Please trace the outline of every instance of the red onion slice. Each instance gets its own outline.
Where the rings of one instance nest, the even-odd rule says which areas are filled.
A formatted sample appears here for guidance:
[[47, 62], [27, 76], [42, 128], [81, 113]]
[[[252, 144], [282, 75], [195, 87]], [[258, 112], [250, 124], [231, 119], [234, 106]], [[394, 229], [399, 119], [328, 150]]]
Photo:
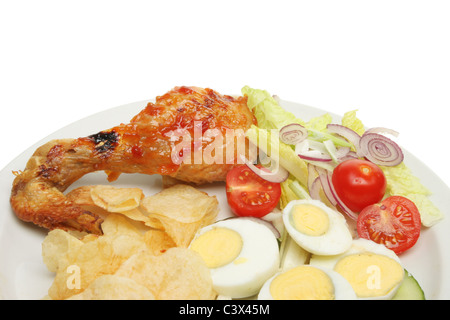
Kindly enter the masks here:
[[321, 200], [320, 196], [321, 182], [319, 178], [320, 177], [316, 177], [311, 184], [309, 188], [309, 193], [312, 199], [317, 200]]
[[356, 221], [358, 217], [358, 214], [349, 209], [343, 202], [339, 197], [336, 191], [332, 182], [332, 173], [328, 172], [326, 177], [327, 183], [333, 198], [335, 199], [336, 205], [334, 206], [339, 206], [344, 212], [346, 214], [352, 219]]
[[339, 157], [340, 162], [341, 162], [352, 159], [356, 159], [358, 158], [358, 154], [357, 153], [353, 151], [349, 151], [346, 155], [340, 158]]
[[305, 160], [311, 161], [315, 161], [328, 162], [332, 161], [332, 158], [328, 155], [321, 153], [315, 150], [308, 150], [310, 151], [303, 152], [298, 154], [299, 157]]
[[299, 124], [294, 123], [285, 126], [280, 129], [279, 136], [282, 142], [288, 144], [295, 145], [303, 141], [307, 138], [308, 134], [308, 133], [307, 129]]
[[334, 196], [328, 182], [328, 179], [329, 171], [326, 170], [321, 168], [316, 168], [317, 171], [319, 175], [318, 177], [325, 195], [330, 203], [334, 206], [338, 205], [337, 204], [337, 201]]
[[381, 134], [367, 132], [361, 137], [359, 145], [359, 150], [358, 154], [365, 157], [368, 160], [378, 165], [387, 166], [395, 166], [401, 163], [404, 159], [403, 153], [401, 149], [395, 142]]
[[308, 190], [310, 195], [312, 199], [319, 200], [320, 200], [320, 195], [321, 183], [314, 165], [308, 163], [307, 167], [308, 169]]
[[384, 133], [389, 134], [395, 137], [398, 137], [399, 133], [396, 131], [392, 129], [381, 127], [374, 127], [374, 128], [367, 129], [365, 133], [373, 133], [382, 134]]
[[336, 156], [338, 160], [342, 160], [344, 157], [348, 156], [351, 151], [350, 147], [339, 147], [336, 152]]
[[260, 168], [258, 167], [241, 155], [241, 158], [248, 167], [256, 174], [263, 179], [274, 183], [280, 183], [286, 181], [289, 176], [289, 172], [285, 169], [279, 165], [276, 167], [276, 171], [271, 171], [270, 169], [266, 168]]
[[358, 147], [361, 136], [353, 130], [349, 128], [342, 125], [336, 124], [328, 124], [327, 127], [328, 132], [336, 134], [341, 136], [347, 140], [351, 143], [356, 147]]
[[315, 166], [309, 163], [307, 164], [308, 178], [307, 182], [308, 186], [308, 190], [310, 190], [318, 174], [317, 173], [315, 169]]
[[295, 151], [299, 157], [305, 160], [313, 162], [315, 161], [322, 162], [330, 162], [332, 161], [337, 162], [341, 162], [343, 158], [350, 154], [351, 150], [350, 147], [341, 147], [337, 149], [333, 145], [327, 147], [326, 143], [332, 144], [332, 140], [328, 140], [322, 143], [314, 141], [305, 140], [301, 143], [296, 145], [296, 149]]

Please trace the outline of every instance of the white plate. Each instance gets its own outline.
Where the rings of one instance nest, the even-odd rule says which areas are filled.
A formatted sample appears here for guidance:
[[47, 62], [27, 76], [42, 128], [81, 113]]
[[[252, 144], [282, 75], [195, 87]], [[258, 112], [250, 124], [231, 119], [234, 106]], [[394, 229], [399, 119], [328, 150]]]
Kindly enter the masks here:
[[[56, 132], [37, 143], [21, 154], [0, 172], [0, 206], [2, 210], [0, 214], [0, 299], [40, 299], [44, 297], [53, 280], [54, 275], [48, 271], [42, 261], [41, 254], [41, 244], [47, 231], [29, 223], [25, 223], [17, 219], [10, 207], [9, 198], [13, 177], [12, 170], [23, 170], [27, 161], [37, 147], [52, 139], [59, 138], [75, 138], [92, 134], [128, 121], [136, 114], [145, 107], [148, 101], [143, 101], [125, 105], [107, 110], [78, 121]], [[448, 217], [431, 228], [424, 230], [418, 242], [415, 246], [400, 257], [406, 269], [414, 275], [421, 285], [425, 293], [427, 299], [450, 299], [450, 250], [444, 246], [450, 243], [450, 221]], [[437, 206], [445, 213], [450, 209], [450, 190], [440, 178], [409, 152], [405, 151], [405, 162], [421, 180], [423, 184], [433, 192], [432, 199]], [[121, 176], [113, 185], [141, 187], [147, 196], [157, 192], [161, 189], [160, 177], [135, 174]], [[288, 110], [305, 120], [324, 114], [324, 110], [282, 100], [281, 104]], [[221, 210], [220, 217], [228, 216], [230, 212], [226, 200], [223, 183], [218, 183], [211, 185], [205, 186], [200, 189], [218, 197]], [[107, 184], [106, 176], [103, 172], [88, 174], [71, 186], [70, 190], [78, 186], [88, 184]], [[337, 122], [341, 117], [331, 114]]]

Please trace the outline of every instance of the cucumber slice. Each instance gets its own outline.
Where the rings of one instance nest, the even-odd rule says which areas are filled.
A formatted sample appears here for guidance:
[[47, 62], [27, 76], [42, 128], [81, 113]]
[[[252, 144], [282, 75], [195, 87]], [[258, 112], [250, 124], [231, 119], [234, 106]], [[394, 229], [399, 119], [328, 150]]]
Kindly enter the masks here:
[[405, 269], [405, 276], [403, 281], [397, 292], [393, 298], [392, 300], [426, 300], [425, 297], [424, 293], [422, 289], [414, 277]]

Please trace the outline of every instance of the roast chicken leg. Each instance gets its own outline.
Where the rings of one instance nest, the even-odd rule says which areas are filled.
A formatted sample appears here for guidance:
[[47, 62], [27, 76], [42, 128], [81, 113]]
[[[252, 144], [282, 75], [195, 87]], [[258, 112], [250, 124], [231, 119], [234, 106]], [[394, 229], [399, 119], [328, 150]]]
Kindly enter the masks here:
[[[28, 162], [24, 170], [16, 173], [11, 192], [10, 203], [17, 217], [45, 228], [84, 231], [101, 235], [101, 217], [78, 206], [65, 196], [64, 191], [74, 182], [88, 173], [101, 170], [108, 173], [110, 182], [123, 173], [161, 174], [192, 183], [199, 184], [217, 181], [224, 181], [227, 173], [237, 162], [237, 153], [233, 154], [234, 160], [210, 162], [202, 158], [196, 162], [190, 157], [197, 150], [205, 150], [214, 139], [204, 135], [207, 130], [217, 130], [224, 134], [226, 130], [248, 129], [256, 121], [247, 106], [246, 96], [234, 97], [220, 94], [210, 89], [184, 87], [177, 87], [156, 99], [155, 103], [150, 103], [127, 124], [122, 124], [87, 137], [51, 141], [37, 149]], [[188, 148], [177, 148], [177, 144], [183, 136], [179, 133], [195, 136], [196, 130], [202, 134], [201, 140], [189, 140]], [[184, 153], [189, 152], [190, 162]]]

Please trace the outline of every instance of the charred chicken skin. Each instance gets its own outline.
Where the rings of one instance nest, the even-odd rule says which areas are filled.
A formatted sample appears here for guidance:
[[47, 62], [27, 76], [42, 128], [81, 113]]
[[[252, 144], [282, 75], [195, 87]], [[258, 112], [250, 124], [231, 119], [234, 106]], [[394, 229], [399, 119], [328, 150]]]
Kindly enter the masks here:
[[[219, 131], [224, 135], [226, 130], [247, 129], [256, 121], [247, 106], [247, 97], [233, 97], [220, 94], [210, 89], [183, 86], [177, 87], [156, 99], [155, 103], [150, 103], [127, 124], [122, 124], [90, 136], [73, 139], [53, 140], [38, 148], [27, 163], [24, 170], [16, 173], [11, 192], [10, 203], [17, 217], [45, 228], [84, 231], [101, 235], [101, 217], [75, 204], [63, 193], [70, 185], [88, 173], [96, 171], [105, 171], [110, 181], [115, 179], [122, 173], [156, 174], [172, 177], [185, 182], [199, 184], [217, 181], [224, 181], [227, 173], [237, 162], [238, 153], [233, 152], [234, 161], [217, 161], [213, 163], [202, 158], [198, 161], [186, 161], [186, 152], [193, 154], [195, 150], [206, 150], [213, 139], [203, 136], [208, 129]], [[190, 143], [191, 148], [176, 148], [182, 136], [173, 133], [179, 132], [193, 136], [201, 129], [202, 139]]]

